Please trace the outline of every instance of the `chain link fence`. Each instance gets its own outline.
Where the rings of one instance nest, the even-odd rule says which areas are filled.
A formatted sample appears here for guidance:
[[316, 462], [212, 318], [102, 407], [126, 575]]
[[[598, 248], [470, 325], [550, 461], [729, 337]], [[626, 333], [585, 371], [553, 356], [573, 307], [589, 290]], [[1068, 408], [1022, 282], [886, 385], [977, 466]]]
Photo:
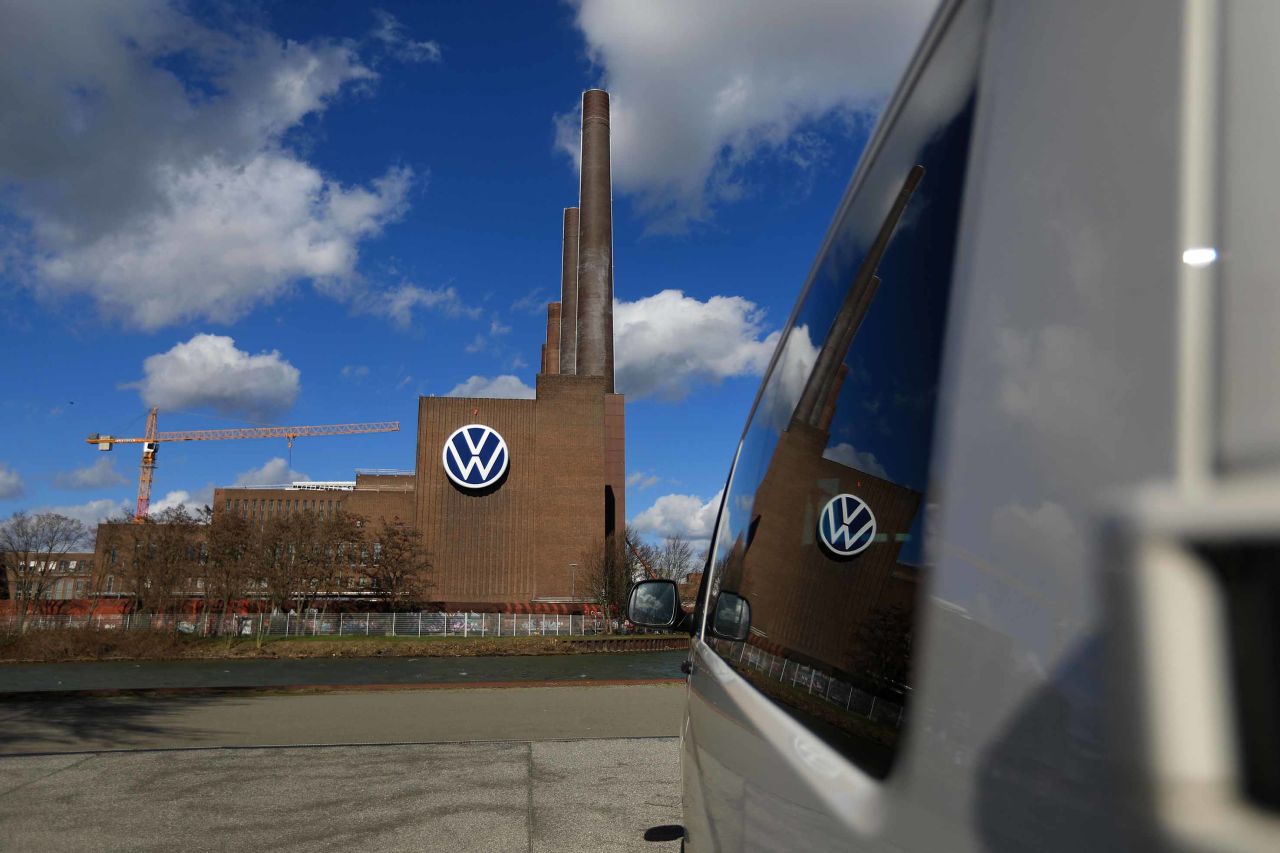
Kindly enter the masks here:
[[[328, 637], [363, 636], [396, 637], [425, 637], [584, 636], [618, 632], [621, 628], [617, 621], [597, 615], [488, 613], [403, 612], [399, 613], [267, 614], [220, 616], [216, 614], [193, 616], [118, 614], [86, 616], [56, 615], [26, 616], [24, 630], [80, 629], [169, 631], [204, 636], [214, 635]], [[0, 633], [16, 633], [19, 629], [18, 616], [0, 616]]]

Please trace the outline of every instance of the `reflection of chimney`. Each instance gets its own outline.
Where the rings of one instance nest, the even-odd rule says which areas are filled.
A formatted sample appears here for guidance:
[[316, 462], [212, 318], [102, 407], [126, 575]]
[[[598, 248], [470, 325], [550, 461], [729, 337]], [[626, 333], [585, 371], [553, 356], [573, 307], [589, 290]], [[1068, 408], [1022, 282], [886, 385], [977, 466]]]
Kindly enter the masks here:
[[[831, 407], [829, 416], [824, 407], [814, 422], [818, 426], [825, 430], [829, 425], [834, 416], [834, 410], [844, 379], [849, 370], [843, 361], [879, 287], [881, 280], [878, 276], [873, 276], [868, 286], [861, 289], [853, 303], [850, 310], [842, 312], [837, 319], [837, 324], [832, 330], [835, 343], [833, 350], [838, 360], [839, 370], [834, 374], [822, 376], [818, 399]], [[825, 421], [825, 427], [820, 421]]]
[[818, 421], [815, 425], [824, 432], [828, 432], [834, 417], [840, 391], [849, 370], [848, 366], [841, 363], [826, 396], [824, 405]]
[[562, 304], [560, 342], [560, 359], [559, 366], [561, 374], [572, 375], [576, 373], [577, 357], [577, 272], [579, 241], [579, 208], [566, 208], [564, 212], [563, 228], [562, 277]]
[[547, 336], [546, 340], [543, 373], [554, 375], [560, 373], [561, 302], [552, 302], [547, 304]]
[[880, 280], [875, 273], [909, 201], [925, 172], [924, 167], [916, 164], [910, 171], [892, 207], [852, 281], [836, 316], [829, 330], [793, 415], [792, 421], [818, 426], [825, 422], [828, 426], [834, 414], [834, 406], [829, 418], [825, 412], [826, 404], [837, 396], [843, 376], [837, 373], [847, 355], [857, 331], [878, 289]]
[[604, 90], [592, 89], [583, 93], [582, 110], [579, 243], [577, 269], [577, 349], [575, 366], [577, 375], [606, 377], [608, 393], [613, 392], [613, 324], [612, 319], [613, 281], [609, 135], [609, 96]]

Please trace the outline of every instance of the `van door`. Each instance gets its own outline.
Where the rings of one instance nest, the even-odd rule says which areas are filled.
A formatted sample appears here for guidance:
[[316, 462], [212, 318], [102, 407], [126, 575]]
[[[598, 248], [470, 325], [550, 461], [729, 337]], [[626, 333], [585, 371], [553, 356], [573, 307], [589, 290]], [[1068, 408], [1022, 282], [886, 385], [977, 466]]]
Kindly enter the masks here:
[[868, 148], [822, 247], [749, 418], [721, 505], [692, 654], [689, 713], [682, 748], [688, 845], [693, 850], [877, 848], [877, 826], [904, 735], [913, 724], [911, 664], [916, 608], [927, 563], [933, 438], [973, 115], [986, 3], [949, 3], [940, 13]]

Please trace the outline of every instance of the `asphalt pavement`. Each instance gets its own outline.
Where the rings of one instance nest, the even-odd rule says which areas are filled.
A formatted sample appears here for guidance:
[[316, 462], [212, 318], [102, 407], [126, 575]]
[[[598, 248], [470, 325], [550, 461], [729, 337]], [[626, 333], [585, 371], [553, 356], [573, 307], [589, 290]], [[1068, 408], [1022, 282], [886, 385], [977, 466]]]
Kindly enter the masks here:
[[455, 657], [406, 657], [143, 661], [114, 661], [0, 664], [0, 701], [5, 693], [119, 690], [263, 688], [358, 685], [411, 685], [461, 683], [681, 679], [680, 664], [687, 656], [687, 650], [610, 653]]
[[382, 746], [150, 751], [108, 754], [89, 753], [0, 759], [0, 848], [17, 851], [88, 850], [173, 851], [415, 851], [556, 851], [562, 853], [613, 851], [676, 851], [679, 841], [646, 842], [645, 833], [680, 821], [676, 738]]
[[644, 838], [670, 838], [679, 818], [678, 736], [684, 697], [682, 684], [533, 686], [237, 696], [126, 697], [0, 702], [0, 850], [224, 850], [675, 851], [680, 843]]

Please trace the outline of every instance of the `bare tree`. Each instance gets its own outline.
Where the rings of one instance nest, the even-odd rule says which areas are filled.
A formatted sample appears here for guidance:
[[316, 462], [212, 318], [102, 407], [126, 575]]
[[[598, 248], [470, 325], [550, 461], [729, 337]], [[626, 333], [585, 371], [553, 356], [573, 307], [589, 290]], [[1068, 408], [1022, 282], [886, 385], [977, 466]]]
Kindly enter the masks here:
[[178, 611], [203, 570], [200, 564], [203, 528], [198, 519], [183, 507], [179, 505], [131, 523], [114, 524], [106, 528], [107, 547], [115, 551], [117, 558], [115, 565], [121, 588], [131, 596], [136, 611], [151, 616], [172, 616], [175, 629]]
[[682, 580], [694, 569], [695, 559], [693, 547], [689, 540], [678, 534], [666, 536], [661, 546], [651, 549], [653, 557], [647, 560], [657, 577], [676, 581]]
[[369, 577], [374, 588], [385, 598], [393, 611], [422, 602], [431, 586], [430, 575], [432, 565], [429, 553], [423, 544], [421, 532], [397, 517], [387, 520], [384, 516], [375, 528], [368, 531], [368, 538], [372, 540], [370, 558], [360, 571]]
[[26, 618], [48, 597], [58, 559], [86, 542], [89, 535], [88, 529], [82, 522], [57, 513], [40, 513], [32, 516], [20, 510], [0, 526], [0, 557], [3, 561], [3, 571], [7, 574], [11, 593], [17, 602], [18, 626], [19, 631], [25, 630]]
[[202, 513], [202, 522], [206, 527], [206, 557], [204, 572], [206, 602], [219, 612], [219, 632], [225, 625], [232, 602], [246, 596], [252, 575], [251, 566], [252, 532], [250, 521], [243, 513], [231, 511], [216, 514], [207, 509]]
[[882, 605], [875, 606], [857, 631], [858, 646], [856, 656], [862, 674], [878, 686], [900, 693], [907, 682], [909, 673], [908, 668], [913, 638], [911, 611], [902, 604]]
[[630, 588], [636, 579], [643, 576], [644, 570], [636, 555], [641, 549], [641, 544], [629, 528], [624, 528], [597, 541], [582, 557], [583, 575], [587, 591], [601, 607], [608, 629], [612, 630], [612, 619], [624, 612]]
[[319, 592], [322, 585], [338, 586], [346, 578], [360, 574], [369, 557], [364, 528], [367, 520], [349, 512], [322, 513], [302, 511], [283, 516], [271, 517], [252, 527], [248, 552], [251, 578], [257, 581], [273, 608], [282, 610], [292, 605], [302, 613], [309, 599]]
[[298, 587], [300, 577], [293, 547], [291, 526], [287, 517], [277, 515], [264, 519], [254, 529], [250, 538], [249, 561], [253, 578], [257, 579], [272, 607], [281, 610], [285, 609]]

